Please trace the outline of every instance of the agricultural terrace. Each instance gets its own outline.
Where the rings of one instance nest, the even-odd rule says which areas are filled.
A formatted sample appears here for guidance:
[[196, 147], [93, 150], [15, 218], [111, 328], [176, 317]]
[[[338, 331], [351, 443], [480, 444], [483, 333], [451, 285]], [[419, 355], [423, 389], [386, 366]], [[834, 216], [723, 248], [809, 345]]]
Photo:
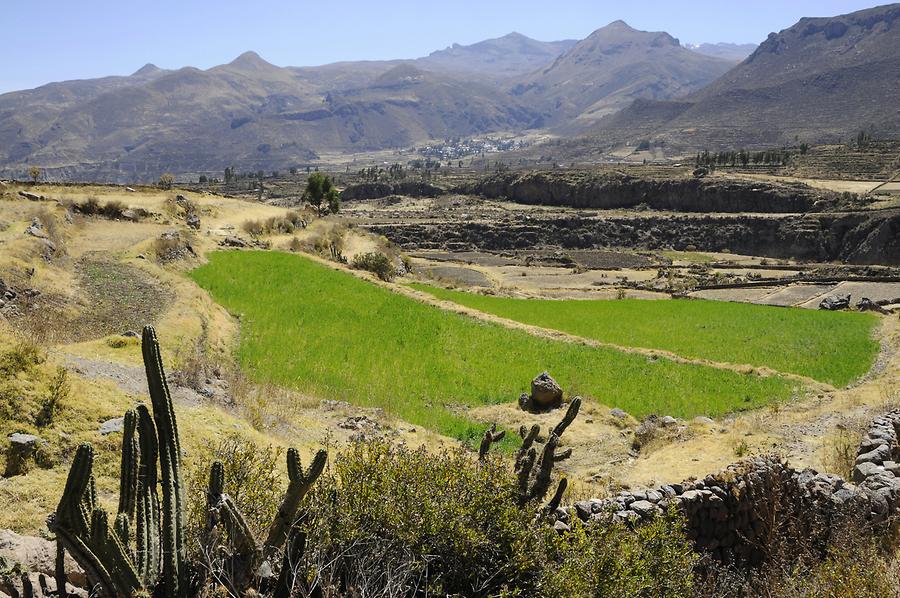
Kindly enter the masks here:
[[191, 277], [232, 313], [240, 316], [242, 331], [238, 355], [240, 363], [255, 379], [366, 407], [380, 407], [405, 420], [466, 441], [482, 434], [484, 424], [466, 418], [466, 407], [515, 401], [534, 375], [546, 369], [554, 375], [568, 395], [579, 394], [640, 417], [659, 412], [679, 417], [714, 416], [785, 400], [798, 391], [797, 383], [777, 376], [765, 377], [637, 354], [543, 338], [434, 307], [297, 255], [282, 252], [211, 252], [208, 263], [192, 272]]
[[665, 350], [686, 358], [703, 359], [727, 363], [769, 367], [780, 372], [798, 374], [839, 387], [845, 386], [869, 371], [878, 355], [879, 345], [872, 335], [879, 318], [871, 313], [833, 312], [716, 301], [694, 300], [663, 301], [630, 299], [620, 300], [555, 300], [507, 298], [448, 290], [414, 283], [413, 288], [476, 310], [521, 322], [621, 346]]

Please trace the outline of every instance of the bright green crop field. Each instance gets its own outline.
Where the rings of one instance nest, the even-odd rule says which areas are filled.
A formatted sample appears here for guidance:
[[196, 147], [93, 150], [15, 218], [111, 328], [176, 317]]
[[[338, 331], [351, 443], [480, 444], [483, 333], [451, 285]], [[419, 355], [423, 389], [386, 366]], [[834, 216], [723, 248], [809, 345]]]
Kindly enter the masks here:
[[658, 301], [650, 300], [549, 300], [519, 299], [480, 295], [414, 284], [414, 288], [474, 309], [524, 323], [557, 330], [582, 337], [629, 347], [665, 350], [687, 358], [698, 358], [728, 363], [767, 366], [777, 371], [803, 375], [841, 388], [864, 374], [871, 368], [880, 348], [872, 333], [878, 317], [868, 313], [832, 312], [715, 301], [691, 300]]
[[797, 391], [797, 384], [779, 377], [763, 377], [724, 370], [546, 339], [439, 309], [287, 252], [212, 252], [207, 264], [191, 272], [191, 277], [232, 313], [241, 314], [241, 340], [237, 355], [241, 364], [257, 381], [264, 381], [363, 406], [380, 407], [408, 421], [466, 441], [482, 434], [483, 424], [466, 418], [464, 407], [515, 401], [536, 374], [547, 369], [570, 395], [579, 394], [640, 417], [653, 413], [685, 417], [700, 415], [716, 416], [784, 400]]

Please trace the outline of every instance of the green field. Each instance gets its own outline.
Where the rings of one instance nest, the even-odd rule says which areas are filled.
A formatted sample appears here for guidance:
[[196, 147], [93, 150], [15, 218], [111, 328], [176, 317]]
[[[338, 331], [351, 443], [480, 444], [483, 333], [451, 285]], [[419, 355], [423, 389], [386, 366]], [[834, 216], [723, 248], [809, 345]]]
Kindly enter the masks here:
[[879, 346], [872, 333], [879, 318], [869, 313], [831, 312], [727, 302], [694, 300], [663, 301], [633, 300], [603, 301], [514, 299], [452, 291], [414, 283], [413, 288], [428, 292], [439, 298], [509, 319], [622, 346], [666, 350], [686, 358], [699, 358], [728, 363], [767, 366], [781, 372], [799, 374], [837, 386], [844, 386], [863, 375], [869, 370], [878, 354]]
[[569, 394], [579, 393], [640, 417], [653, 413], [685, 417], [701, 415], [716, 416], [789, 398], [797, 385], [780, 377], [761, 377], [701, 366], [678, 364], [667, 360], [545, 339], [436, 308], [295, 255], [275, 252], [217, 252], [209, 255], [209, 263], [193, 271], [190, 276], [231, 312], [241, 315], [242, 329], [238, 360], [256, 379], [306, 391], [325, 398], [344, 400], [358, 405], [382, 407], [408, 421], [465, 440], [481, 434], [484, 425], [467, 419], [462, 407], [515, 401], [520, 393], [528, 390], [531, 378], [545, 369], [553, 374]]

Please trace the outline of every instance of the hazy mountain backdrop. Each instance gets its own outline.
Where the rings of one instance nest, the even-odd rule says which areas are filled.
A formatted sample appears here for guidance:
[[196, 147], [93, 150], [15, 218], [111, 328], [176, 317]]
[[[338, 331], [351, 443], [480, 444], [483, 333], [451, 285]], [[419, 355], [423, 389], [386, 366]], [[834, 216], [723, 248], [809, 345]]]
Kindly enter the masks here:
[[778, 34], [772, 34], [741, 64], [707, 87], [674, 102], [641, 101], [601, 122], [595, 132], [608, 143], [629, 143], [649, 139], [684, 148], [711, 147], [775, 146], [784, 143], [846, 140], [863, 129], [879, 136], [900, 134], [900, 101], [891, 101], [886, 98], [900, 98], [900, 4], [893, 4], [832, 18], [806, 18]]
[[189, 67], [166, 71], [149, 64], [130, 76], [48, 84], [37, 89], [0, 95], [0, 173], [21, 177], [27, 165], [41, 165], [50, 176], [114, 181], [151, 180], [163, 173], [219, 173], [228, 165], [243, 170], [273, 170], [308, 163], [324, 152], [356, 152], [407, 147], [430, 140], [539, 129], [609, 147], [626, 146], [648, 139], [687, 151], [713, 145], [752, 147], [794, 140], [814, 141], [845, 138], [861, 129], [895, 134], [900, 128], [899, 104], [883, 100], [900, 95], [900, 3], [839, 17], [807, 19], [769, 38], [757, 49], [729, 44], [702, 44], [689, 49], [665, 32], [640, 32], [617, 20], [580, 41], [541, 42], [516, 33], [467, 46], [456, 45], [415, 60], [348, 62], [315, 67], [276, 67], [250, 51], [227, 64], [204, 70]]

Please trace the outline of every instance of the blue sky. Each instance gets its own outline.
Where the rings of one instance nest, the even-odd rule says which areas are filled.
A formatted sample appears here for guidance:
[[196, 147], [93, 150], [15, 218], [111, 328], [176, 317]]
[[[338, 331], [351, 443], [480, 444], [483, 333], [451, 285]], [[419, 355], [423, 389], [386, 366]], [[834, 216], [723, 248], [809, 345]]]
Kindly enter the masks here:
[[710, 42], [761, 42], [769, 32], [786, 28], [803, 16], [831, 16], [877, 5], [877, 1], [825, 0], [754, 0], [747, 2], [660, 0], [603, 1], [593, 0], [456, 0], [452, 2], [399, 0], [332, 0], [327, 2], [256, 0], [245, 1], [223, 0], [2, 0], [2, 50], [0, 54], [0, 92], [34, 87], [51, 81], [129, 74], [149, 61], [167, 69], [190, 65], [205, 68], [228, 62], [245, 50], [255, 50], [270, 62], [282, 66], [308, 66], [343, 60], [414, 58], [457, 42], [466, 44], [516, 31], [541, 40], [582, 38], [613, 20], [622, 19], [640, 30], [665, 30], [685, 43]]

